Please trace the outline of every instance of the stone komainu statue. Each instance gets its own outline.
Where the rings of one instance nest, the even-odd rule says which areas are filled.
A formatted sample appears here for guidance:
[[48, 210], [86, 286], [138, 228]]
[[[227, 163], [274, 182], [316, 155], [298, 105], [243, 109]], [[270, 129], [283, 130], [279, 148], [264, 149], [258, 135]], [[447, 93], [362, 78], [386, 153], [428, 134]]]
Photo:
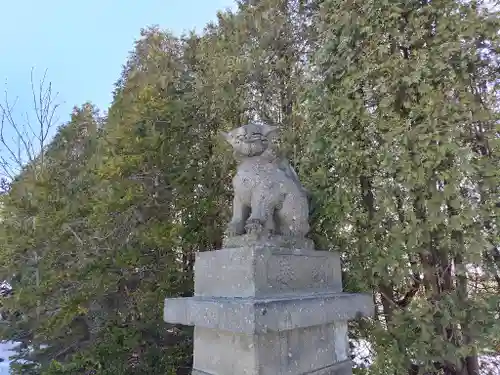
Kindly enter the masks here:
[[251, 123], [240, 127], [222, 135], [233, 148], [235, 157], [238, 163], [237, 172], [233, 180], [234, 195], [232, 219], [228, 226], [226, 233], [229, 237], [246, 234], [256, 234], [269, 233], [285, 236], [303, 238], [309, 231], [308, 215], [309, 217], [308, 195], [298, 179], [297, 175], [286, 159], [279, 156], [276, 140], [278, 128], [264, 124], [255, 124]]

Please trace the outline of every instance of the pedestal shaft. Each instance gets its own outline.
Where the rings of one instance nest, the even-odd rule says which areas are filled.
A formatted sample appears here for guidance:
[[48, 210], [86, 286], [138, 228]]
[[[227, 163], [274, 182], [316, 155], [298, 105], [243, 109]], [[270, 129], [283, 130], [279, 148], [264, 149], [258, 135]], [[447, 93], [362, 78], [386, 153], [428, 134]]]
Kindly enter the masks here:
[[198, 254], [195, 263], [195, 297], [166, 299], [165, 304], [164, 319], [168, 322], [195, 326], [194, 335], [194, 375], [348, 375], [352, 372], [348, 354], [347, 321], [359, 315], [371, 315], [373, 311], [373, 301], [370, 295], [342, 293], [340, 259], [338, 253], [284, 248], [268, 242]]

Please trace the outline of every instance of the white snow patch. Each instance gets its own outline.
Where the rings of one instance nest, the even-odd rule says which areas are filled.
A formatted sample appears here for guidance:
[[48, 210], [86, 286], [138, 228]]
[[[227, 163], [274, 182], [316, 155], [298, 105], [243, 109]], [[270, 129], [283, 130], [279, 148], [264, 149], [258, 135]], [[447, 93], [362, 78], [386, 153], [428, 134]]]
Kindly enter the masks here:
[[[371, 344], [366, 340], [360, 339], [358, 340], [350, 340], [352, 360], [355, 368], [369, 368], [373, 363], [373, 352]], [[479, 355], [480, 375], [500, 375], [500, 353], [496, 353], [492, 354]]]
[[9, 375], [10, 371], [10, 364], [11, 362], [9, 358], [17, 353], [13, 350], [19, 345], [19, 343], [8, 341], [5, 342], [0, 342], [0, 358], [3, 362], [0, 362], [0, 375]]

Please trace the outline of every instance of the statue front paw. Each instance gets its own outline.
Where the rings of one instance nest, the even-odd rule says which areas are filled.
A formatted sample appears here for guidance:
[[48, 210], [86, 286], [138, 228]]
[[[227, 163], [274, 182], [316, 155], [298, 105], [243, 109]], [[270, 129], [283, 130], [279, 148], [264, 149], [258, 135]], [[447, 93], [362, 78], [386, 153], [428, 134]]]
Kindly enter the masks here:
[[244, 226], [243, 222], [235, 221], [231, 221], [228, 225], [225, 232], [226, 236], [231, 237], [242, 235], [244, 234]]
[[248, 220], [246, 225], [245, 228], [247, 234], [260, 234], [263, 232], [264, 228], [263, 224], [259, 221], [261, 220], [254, 219], [250, 219], [252, 220]]

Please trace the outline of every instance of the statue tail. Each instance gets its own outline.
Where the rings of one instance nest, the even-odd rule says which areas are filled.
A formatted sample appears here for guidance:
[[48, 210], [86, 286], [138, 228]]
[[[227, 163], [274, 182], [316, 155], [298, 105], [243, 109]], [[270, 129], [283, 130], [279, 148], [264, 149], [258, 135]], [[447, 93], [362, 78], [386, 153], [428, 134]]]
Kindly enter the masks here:
[[307, 190], [304, 189], [304, 191], [306, 195], [308, 203], [309, 213], [310, 216], [313, 216], [316, 207], [315, 202], [315, 200], [313, 194]]

